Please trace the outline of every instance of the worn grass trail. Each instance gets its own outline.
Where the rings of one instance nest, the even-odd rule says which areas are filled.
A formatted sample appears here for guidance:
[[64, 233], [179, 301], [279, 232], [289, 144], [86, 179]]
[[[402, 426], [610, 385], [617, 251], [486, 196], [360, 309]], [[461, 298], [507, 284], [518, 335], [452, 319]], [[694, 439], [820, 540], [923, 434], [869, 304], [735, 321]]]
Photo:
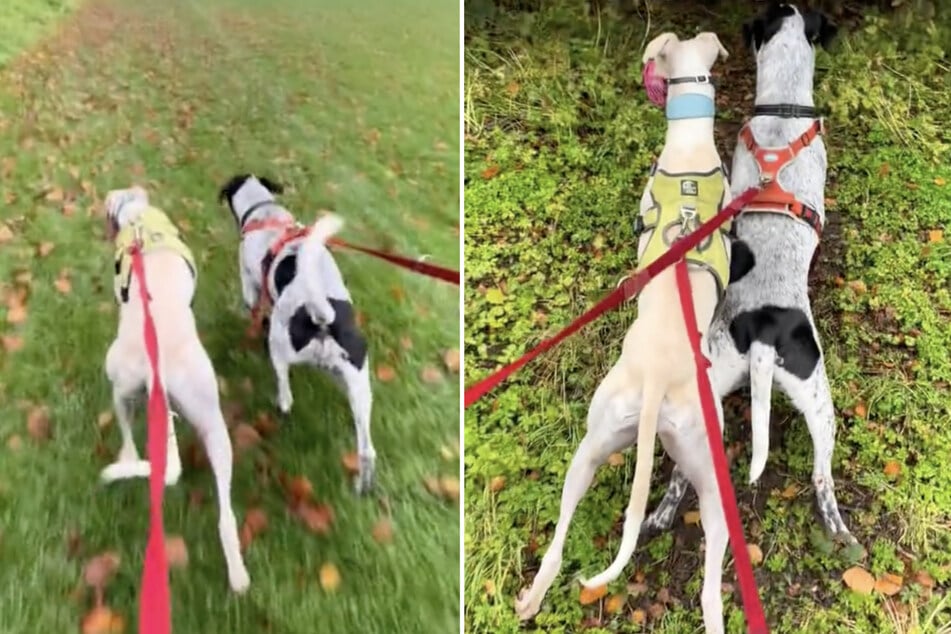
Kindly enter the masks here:
[[[726, 399], [727, 449], [733, 456], [733, 479], [748, 540], [765, 555], [755, 574], [774, 633], [947, 633], [951, 620], [951, 478], [944, 464], [951, 453], [951, 275], [948, 131], [939, 121], [950, 100], [940, 27], [921, 28], [914, 17], [887, 19], [871, 14], [851, 22], [832, 52], [818, 55], [815, 103], [827, 114], [829, 171], [826, 227], [811, 292], [839, 422], [834, 464], [839, 505], [865, 553], [841, 548], [819, 531], [810, 478], [813, 448], [801, 416], [778, 397], [774, 400], [770, 459], [757, 487], [748, 486], [748, 390]], [[664, 113], [647, 102], [641, 83], [641, 53], [647, 40], [664, 32], [717, 32], [732, 57], [713, 69], [719, 76], [717, 134], [722, 156], [729, 164], [739, 125], [752, 108], [754, 59], [743, 49], [740, 26], [760, 8], [758, 4], [653, 6], [648, 33], [645, 16], [585, 15], [584, 3], [555, 2], [538, 11], [498, 12], [494, 23], [469, 28], [466, 35], [466, 383], [474, 382], [558, 330], [608, 292], [636, 262], [632, 227], [647, 170], [663, 144]], [[528, 367], [466, 412], [465, 619], [471, 632], [522, 632], [513, 611], [513, 596], [532, 579], [553, 535], [566, 468], [583, 434], [586, 411], [595, 387], [615, 360], [633, 314], [633, 305], [603, 318]], [[641, 542], [623, 580], [609, 586], [609, 597], [590, 606], [580, 605], [577, 578], [605, 568], [616, 553], [634, 458], [614, 456], [580, 505], [569, 530], [561, 573], [528, 631], [657, 632], [684, 634], [700, 631], [702, 533], [686, 514], [697, 507], [695, 495], [685, 500], [674, 530]], [[728, 584], [725, 611], [728, 632], [745, 632], [736, 591]], [[878, 586], [866, 595], [847, 589], [842, 574], [856, 565]], [[655, 474], [652, 507], [659, 499], [670, 465], [668, 460]], [[727, 558], [725, 581], [733, 580], [732, 557]]]
[[[268, 174], [290, 186], [284, 202], [305, 222], [320, 209], [335, 209], [347, 222], [341, 237], [451, 265], [458, 262], [458, 8], [421, 2], [359, 4], [281, 0], [263, 7], [248, 0], [173, 0], [147, 4], [128, 0], [92, 0], [63, 22], [62, 29], [0, 70], [0, 287], [6, 308], [0, 306], [0, 438], [0, 633], [74, 631], [88, 604], [75, 594], [84, 558], [108, 548], [119, 552], [123, 564], [105, 599], [134, 624], [147, 518], [147, 490], [144, 480], [99, 486], [98, 472], [118, 451], [118, 431], [97, 425], [98, 414], [111, 409], [110, 389], [101, 365], [117, 321], [111, 294], [111, 246], [104, 243], [99, 203], [107, 190], [139, 182], [179, 225], [198, 259], [199, 273], [194, 309], [205, 344], [221, 379], [226, 416], [232, 424], [275, 411], [273, 378], [263, 346], [242, 346], [246, 318], [240, 306], [235, 223], [216, 199], [217, 189], [231, 174], [246, 171]], [[440, 451], [458, 438], [458, 376], [442, 364], [443, 351], [458, 348], [458, 290], [359, 254], [339, 252], [337, 260], [365, 323], [373, 365], [394, 368], [395, 378], [374, 381], [373, 435], [378, 454], [378, 489], [372, 497], [357, 498], [340, 458], [355, 445], [347, 401], [323, 375], [302, 368], [291, 373], [296, 405], [288, 423], [236, 463], [233, 496], [239, 519], [252, 504], [266, 510], [271, 526], [245, 553], [253, 587], [245, 598], [229, 595], [218, 534], [212, 474], [186, 457], [182, 483], [166, 492], [166, 529], [185, 536], [191, 565], [171, 575], [174, 631], [186, 633], [447, 632], [458, 626], [459, 508], [426, 492], [424, 477], [457, 475], [459, 460]], [[286, 511], [278, 473], [309, 477], [317, 499], [335, 509], [332, 533], [316, 537]], [[396, 532], [392, 546], [381, 545], [370, 535], [386, 500]], [[33, 440], [24, 421], [40, 405], [48, 409], [51, 439]], [[343, 579], [337, 592], [322, 591], [316, 573], [323, 563], [335, 563]], [[183, 452], [195, 439], [189, 427], [181, 426]], [[25, 317], [10, 299], [26, 295]], [[136, 434], [144, 451], [144, 424]]]

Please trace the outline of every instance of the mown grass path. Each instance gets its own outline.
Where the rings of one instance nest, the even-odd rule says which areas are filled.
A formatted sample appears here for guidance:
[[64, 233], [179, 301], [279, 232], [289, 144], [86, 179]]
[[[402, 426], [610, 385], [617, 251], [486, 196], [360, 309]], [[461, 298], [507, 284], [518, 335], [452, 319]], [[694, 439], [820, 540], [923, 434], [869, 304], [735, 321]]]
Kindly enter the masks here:
[[[277, 178], [290, 187], [283, 201], [305, 222], [322, 209], [335, 209], [347, 222], [342, 238], [451, 265], [458, 261], [458, 8], [450, 4], [306, 2], [90, 0], [65, 21], [59, 31], [0, 70], [0, 291], [6, 307], [0, 307], [0, 438], [0, 633], [73, 632], [89, 603], [75, 593], [84, 559], [106, 549], [116, 550], [123, 561], [105, 599], [133, 628], [147, 519], [147, 489], [143, 480], [102, 487], [97, 473], [118, 451], [118, 433], [103, 416], [112, 401], [101, 363], [117, 323], [111, 288], [111, 246], [104, 243], [99, 203], [107, 190], [139, 182], [183, 229], [200, 268], [194, 308], [203, 340], [220, 376], [226, 416], [233, 425], [275, 411], [273, 378], [263, 346], [246, 346], [237, 272], [237, 236], [230, 212], [216, 201], [217, 188], [234, 173], [252, 171]], [[253, 587], [245, 598], [229, 594], [217, 532], [217, 513], [211, 474], [191, 457], [192, 430], [181, 427], [185, 466], [182, 483], [166, 492], [166, 528], [185, 537], [191, 564], [171, 575], [174, 632], [198, 633], [448, 632], [458, 624], [459, 509], [426, 491], [425, 477], [457, 475], [459, 458], [444, 450], [458, 440], [458, 376], [443, 364], [443, 353], [459, 347], [458, 289], [407, 273], [364, 255], [340, 252], [337, 259], [365, 324], [374, 366], [391, 368], [374, 381], [373, 436], [379, 455], [376, 495], [358, 499], [340, 459], [355, 444], [347, 401], [326, 377], [303, 368], [292, 372], [295, 411], [275, 434], [237, 459], [233, 493], [239, 520], [252, 505], [266, 510], [270, 526], [245, 553]], [[286, 511], [278, 475], [303, 475], [312, 482], [316, 498], [336, 511], [331, 533], [315, 536]], [[44, 406], [52, 426], [49, 440], [33, 439], [25, 420]], [[317, 571], [325, 562], [337, 565], [343, 581], [335, 593], [321, 590]], [[370, 533], [388, 507], [393, 515], [393, 544], [379, 544]], [[25, 315], [10, 298], [26, 296]]]
[[[755, 572], [772, 631], [813, 633], [948, 632], [951, 625], [951, 474], [945, 466], [951, 451], [951, 278], [949, 133], [942, 117], [949, 104], [948, 66], [940, 43], [948, 41], [948, 30], [920, 24], [921, 17], [885, 19], [872, 15], [850, 21], [832, 52], [819, 54], [815, 102], [827, 113], [829, 169], [827, 227], [815, 269], [811, 297], [826, 356], [839, 427], [834, 463], [838, 495], [846, 520], [866, 552], [846, 552], [819, 532], [811, 485], [812, 446], [801, 416], [777, 397], [773, 409], [772, 449], [764, 477], [756, 487], [748, 486], [748, 391], [726, 399], [727, 441], [733, 460], [733, 478], [747, 537], [765, 556]], [[557, 2], [537, 11], [499, 13], [494, 25], [475, 26], [466, 33], [466, 383], [471, 383], [554, 333], [605, 294], [637, 263], [632, 226], [648, 167], [663, 143], [664, 113], [648, 103], [640, 81], [642, 46], [660, 32], [716, 31], [732, 56], [718, 67], [718, 141], [724, 160], [731, 160], [737, 129], [751, 110], [755, 61], [743, 48], [740, 25], [762, 7], [757, 3], [665, 5], [653, 2], [649, 33], [645, 16], [585, 15], [585, 3]], [[512, 599], [534, 574], [556, 523], [565, 470], [583, 434], [585, 415], [595, 387], [616, 359], [633, 306], [602, 319], [525, 369], [466, 413], [465, 620], [471, 632], [520, 632]], [[579, 605], [577, 577], [606, 568], [616, 551], [633, 468], [632, 456], [602, 468], [574, 518], [567, 541], [562, 572], [528, 631], [657, 632], [684, 634], [700, 631], [701, 530], [678, 519], [674, 531], [641, 542], [623, 581], [608, 588], [615, 600]], [[842, 574], [856, 564], [880, 583], [869, 595], [848, 590]], [[744, 632], [737, 593], [730, 586], [726, 596], [728, 632]], [[669, 460], [655, 474], [652, 501], [658, 501], [669, 469]], [[697, 507], [693, 496], [680, 507], [683, 514]], [[725, 580], [734, 577], [729, 560]]]

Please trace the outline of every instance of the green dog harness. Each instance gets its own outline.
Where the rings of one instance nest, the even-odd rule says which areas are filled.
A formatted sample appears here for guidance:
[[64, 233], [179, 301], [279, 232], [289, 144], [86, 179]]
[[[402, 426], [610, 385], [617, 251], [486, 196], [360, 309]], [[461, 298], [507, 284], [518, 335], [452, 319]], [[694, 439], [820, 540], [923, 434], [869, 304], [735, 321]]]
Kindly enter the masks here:
[[141, 240], [141, 250], [143, 254], [158, 249], [168, 249], [182, 256], [189, 266], [193, 275], [197, 278], [197, 267], [192, 253], [180, 237], [178, 229], [162, 211], [149, 206], [137, 219], [123, 227], [118, 233], [115, 240], [115, 271], [114, 286], [116, 293], [120, 296], [123, 303], [128, 301], [129, 287], [131, 281], [132, 265], [130, 249], [137, 240]]
[[[646, 247], [640, 258], [638, 270], [645, 268], [666, 252], [677, 238], [693, 231], [716, 215], [722, 209], [725, 190], [722, 167], [707, 173], [688, 173], [671, 174], [659, 169], [655, 170], [650, 191], [652, 206], [643, 212], [640, 224], [641, 231], [651, 231]], [[723, 236], [729, 232], [732, 222], [728, 222], [684, 256], [688, 264], [700, 266], [712, 273], [717, 282], [719, 293], [723, 293], [729, 280], [730, 260]]]

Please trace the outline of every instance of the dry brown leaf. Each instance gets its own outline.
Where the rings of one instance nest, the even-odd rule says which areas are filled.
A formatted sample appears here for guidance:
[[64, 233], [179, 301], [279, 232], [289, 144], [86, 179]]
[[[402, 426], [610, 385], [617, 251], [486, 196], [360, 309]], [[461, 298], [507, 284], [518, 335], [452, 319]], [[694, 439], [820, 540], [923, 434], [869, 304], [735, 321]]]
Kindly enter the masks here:
[[376, 367], [376, 376], [378, 380], [385, 383], [394, 380], [396, 377], [396, 372], [390, 365], [381, 364]]
[[55, 187], [46, 193], [45, 199], [50, 202], [62, 202], [65, 197], [63, 190], [59, 187]]
[[928, 243], [934, 243], [941, 242], [943, 238], [943, 231], [939, 229], [935, 230], [928, 230]]
[[458, 501], [460, 496], [460, 484], [458, 479], [454, 477], [443, 477], [440, 481], [440, 487], [441, 491], [445, 497], [453, 501]]
[[298, 506], [296, 510], [297, 514], [311, 532], [323, 535], [329, 533], [332, 524], [334, 520], [334, 514], [331, 508], [324, 504], [315, 504], [305, 503]]
[[299, 502], [310, 498], [313, 492], [313, 487], [309, 480], [304, 476], [296, 476], [290, 480], [286, 488], [293, 502]]
[[619, 452], [609, 454], [607, 461], [609, 465], [617, 467], [625, 465], [625, 460], [623, 454]]
[[86, 585], [100, 593], [110, 581], [117, 570], [121, 560], [117, 552], [111, 551], [106, 551], [88, 560], [84, 566], [83, 571], [83, 580]]
[[254, 421], [253, 426], [256, 431], [263, 437], [269, 437], [275, 434], [279, 429], [279, 425], [270, 414], [264, 412], [260, 412]]
[[901, 465], [898, 461], [890, 460], [885, 463], [883, 470], [884, 474], [890, 478], [894, 478], [898, 476], [901, 472]]
[[425, 476], [424, 479], [424, 485], [428, 492], [434, 495], [441, 495], [441, 488], [440, 481], [437, 477], [431, 476]]
[[497, 493], [503, 489], [506, 483], [506, 478], [503, 476], [496, 476], [491, 479], [489, 486], [490, 490]]
[[602, 585], [595, 588], [590, 588], [582, 586], [579, 597], [579, 600], [582, 605], [591, 605], [607, 595], [607, 585]]
[[886, 596], [893, 596], [901, 590], [903, 583], [903, 578], [899, 575], [888, 573], [886, 573], [876, 580], [874, 587], [875, 591]]
[[13, 232], [11, 228], [7, 225], [3, 223], [0, 223], [0, 244], [6, 243], [12, 241], [15, 237]]
[[620, 594], [616, 594], [609, 597], [605, 604], [605, 611], [610, 614], [617, 614], [622, 610], [626, 601], [626, 596]]
[[645, 610], [639, 608], [635, 609], [631, 612], [630, 619], [634, 624], [643, 625], [646, 621], [647, 614]]
[[372, 530], [372, 536], [375, 541], [381, 544], [390, 544], [393, 540], [393, 528], [391, 520], [387, 517], [382, 517], [377, 521]]
[[779, 494], [781, 498], [788, 500], [795, 498], [798, 494], [798, 487], [794, 484], [790, 484], [784, 489]]
[[255, 536], [265, 531], [268, 526], [268, 519], [264, 510], [258, 507], [253, 507], [255, 508], [248, 509], [245, 516], [244, 525], [248, 527], [252, 534]]
[[27, 428], [30, 435], [34, 440], [45, 441], [49, 439], [51, 435], [51, 426], [47, 408], [40, 406], [32, 408], [27, 415]]
[[854, 280], [849, 282], [848, 281], [848, 285], [857, 294], [861, 295], [867, 292], [867, 287], [864, 281], [860, 280]]
[[865, 419], [867, 415], [867, 408], [865, 404], [861, 402], [854, 406], [854, 412], [856, 417]]
[[359, 473], [359, 455], [355, 452], [348, 452], [342, 455], [342, 463], [346, 471], [351, 475], [355, 475]]
[[663, 604], [654, 602], [648, 608], [648, 612], [652, 619], [656, 620], [661, 618], [664, 614], [666, 612], [666, 608]]
[[764, 555], [759, 545], [753, 544], [748, 544], [747, 547], [750, 561], [753, 566], [757, 566], [763, 561]]
[[106, 606], [101, 605], [94, 608], [82, 618], [81, 629], [82, 634], [123, 634], [125, 631], [125, 618], [116, 613]]
[[454, 373], [458, 373], [460, 368], [460, 354], [459, 349], [447, 349], [443, 354], [443, 360], [448, 370]]
[[847, 587], [856, 592], [862, 594], [871, 594], [875, 586], [875, 578], [866, 570], [858, 566], [853, 566], [843, 573], [842, 578]]
[[927, 571], [923, 570], [919, 570], [915, 575], [914, 581], [921, 586], [929, 589], [934, 588], [935, 582], [931, 575]]
[[485, 169], [481, 173], [481, 177], [486, 180], [488, 180], [496, 176], [500, 169], [498, 165], [491, 165]]
[[166, 535], [165, 540], [165, 551], [168, 564], [170, 568], [183, 568], [187, 567], [188, 561], [188, 553], [186, 544], [183, 537], [176, 535]]
[[686, 512], [683, 516], [683, 520], [686, 525], [699, 525], [700, 521], [700, 512], [696, 510]]
[[319, 570], [319, 579], [321, 587], [326, 591], [333, 592], [338, 588], [341, 582], [341, 576], [336, 566], [331, 563], [324, 563]]
[[261, 436], [255, 427], [246, 423], [241, 423], [235, 427], [232, 434], [234, 444], [238, 451], [246, 450], [257, 446], [262, 440]]
[[68, 276], [68, 271], [64, 270], [61, 271], [59, 277], [54, 282], [54, 286], [58, 292], [65, 295], [70, 294], [72, 289], [70, 280]]
[[16, 302], [12, 304], [8, 304], [7, 322], [14, 325], [20, 324], [26, 321], [27, 317], [27, 309], [22, 303]]
[[443, 376], [439, 369], [431, 365], [425, 365], [421, 372], [421, 378], [423, 382], [431, 384], [440, 382], [443, 378]]

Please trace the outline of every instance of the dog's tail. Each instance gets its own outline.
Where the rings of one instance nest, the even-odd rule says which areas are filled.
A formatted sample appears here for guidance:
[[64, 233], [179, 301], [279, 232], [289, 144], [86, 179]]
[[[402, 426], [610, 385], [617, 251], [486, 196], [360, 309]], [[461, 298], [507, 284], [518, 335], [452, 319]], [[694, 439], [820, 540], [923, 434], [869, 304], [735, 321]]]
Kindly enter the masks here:
[[777, 356], [774, 348], [754, 340], [749, 349], [750, 367], [751, 415], [752, 456], [750, 468], [750, 484], [755, 483], [761, 475], [765, 467], [768, 455], [771, 397], [774, 369]]
[[298, 270], [307, 290], [307, 297], [305, 303], [311, 318], [315, 323], [323, 321], [328, 324], [334, 321], [335, 311], [327, 299], [326, 290], [321, 284], [320, 269], [320, 259], [323, 251], [326, 247], [326, 242], [342, 228], [343, 224], [342, 218], [336, 214], [328, 213], [317, 219], [301, 246], [298, 253]]
[[582, 583], [586, 588], [594, 588], [607, 584], [619, 576], [635, 551], [641, 526], [645, 515], [652, 471], [655, 440], [660, 409], [665, 393], [661, 386], [649, 378], [644, 384], [643, 399], [639, 420], [636, 464], [629, 502], [626, 511], [621, 545], [614, 561], [605, 571]]

